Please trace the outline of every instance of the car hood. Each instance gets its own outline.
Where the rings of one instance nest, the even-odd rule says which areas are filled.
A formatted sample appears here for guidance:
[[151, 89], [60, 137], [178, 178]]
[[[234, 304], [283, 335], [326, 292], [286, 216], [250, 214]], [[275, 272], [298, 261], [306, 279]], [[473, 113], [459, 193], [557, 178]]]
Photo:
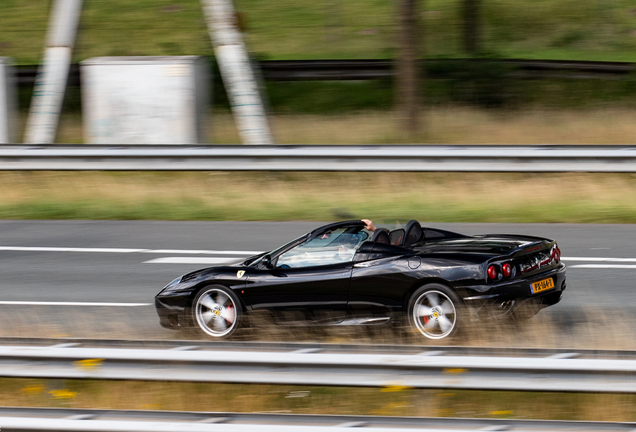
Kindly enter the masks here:
[[204, 277], [208, 277], [212, 275], [219, 274], [217, 275], [234, 274], [240, 270], [247, 270], [251, 267], [241, 265], [244, 260], [236, 263], [204, 268], [185, 274], [181, 278], [181, 282], [186, 282], [200, 278]]

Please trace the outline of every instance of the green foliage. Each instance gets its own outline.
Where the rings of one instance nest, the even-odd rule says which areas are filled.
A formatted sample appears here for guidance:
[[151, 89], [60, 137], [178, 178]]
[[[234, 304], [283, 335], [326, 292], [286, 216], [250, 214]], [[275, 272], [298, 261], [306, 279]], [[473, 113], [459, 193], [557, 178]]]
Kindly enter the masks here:
[[354, 110], [387, 109], [392, 106], [393, 89], [390, 81], [379, 80], [373, 81], [331, 82], [327, 81], [319, 82], [270, 82], [266, 85], [271, 106], [274, 110], [284, 112], [317, 113], [315, 114], [344, 112]]
[[[473, 60], [458, 60], [454, 61], [442, 60], [430, 63], [426, 74], [432, 78], [439, 77], [441, 81], [438, 87], [444, 91], [437, 94], [442, 97], [446, 96], [450, 102], [474, 105], [493, 108], [500, 107], [512, 103], [512, 94], [514, 87], [521, 84], [511, 77], [512, 68], [500, 61], [493, 55]], [[439, 102], [445, 102], [442, 98]]]
[[[603, 0], [587, 2], [576, 0], [492, 0], [482, 2], [482, 46], [484, 50], [498, 53], [507, 58], [542, 58], [547, 59], [636, 61], [636, 15], [633, 0]], [[250, 50], [269, 59], [337, 59], [392, 58], [395, 44], [396, 3], [388, 0], [324, 0], [315, 2], [244, 0], [235, 0]], [[199, 0], [92, 0], [84, 5], [73, 61], [97, 56], [114, 55], [212, 55], [212, 48]], [[14, 57], [18, 64], [37, 64], [41, 58], [48, 19], [50, 0], [1, 0], [0, 8], [0, 55]], [[431, 0], [420, 4], [422, 56], [464, 57], [461, 41], [460, 1]]]
[[556, 47], [567, 47], [572, 46], [577, 43], [583, 41], [587, 38], [588, 34], [579, 28], [572, 29], [566, 30], [563, 34], [559, 36], [551, 42], [551, 46]]
[[[514, 77], [509, 68], [493, 60], [509, 58], [636, 61], [636, 8], [631, 0], [608, 0], [589, 2], [574, 0], [497, 0], [482, 2], [482, 51], [478, 61], [459, 60], [466, 55], [461, 51], [459, 1], [433, 0], [421, 4], [422, 54], [430, 59], [441, 59], [427, 66], [422, 92], [429, 104], [463, 104], [483, 107], [508, 108], [526, 104], [540, 104], [559, 107], [575, 107], [615, 102], [632, 105], [636, 91], [634, 77], [613, 81], [572, 81], [564, 79], [537, 82]], [[395, 40], [395, 5], [387, 0], [324, 0], [318, 2], [235, 0], [244, 27], [249, 48], [262, 59], [311, 59], [392, 58]], [[101, 55], [203, 55], [213, 59], [211, 43], [198, 0], [96, 0], [85, 2], [73, 61]], [[393, 86], [390, 80], [368, 82], [269, 82], [266, 89], [271, 107], [277, 112], [318, 113], [338, 113], [350, 110], [388, 109], [393, 105]], [[18, 64], [37, 64], [42, 54], [50, 2], [46, 0], [2, 0], [0, 6], [0, 55], [14, 56]], [[213, 100], [215, 109], [228, 109], [229, 103], [217, 69], [213, 62]], [[70, 88], [65, 98], [64, 110], [79, 113], [81, 103], [78, 89]], [[29, 108], [30, 90], [20, 89], [19, 105], [22, 110]]]

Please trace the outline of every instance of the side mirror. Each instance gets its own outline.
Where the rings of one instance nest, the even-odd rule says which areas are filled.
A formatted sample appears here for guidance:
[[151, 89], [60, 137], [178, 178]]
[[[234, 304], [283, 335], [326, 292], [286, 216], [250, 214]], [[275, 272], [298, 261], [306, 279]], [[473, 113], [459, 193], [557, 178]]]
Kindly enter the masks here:
[[271, 256], [270, 254], [267, 254], [262, 257], [261, 262], [263, 266], [269, 269], [273, 268]]

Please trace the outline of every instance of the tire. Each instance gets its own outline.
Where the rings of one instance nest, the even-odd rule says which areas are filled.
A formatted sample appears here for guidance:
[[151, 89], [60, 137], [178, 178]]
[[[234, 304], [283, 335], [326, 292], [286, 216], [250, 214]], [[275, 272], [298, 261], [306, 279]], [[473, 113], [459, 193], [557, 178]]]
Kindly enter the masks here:
[[240, 301], [233, 291], [221, 285], [212, 285], [206, 287], [199, 291], [194, 299], [192, 306], [192, 321], [194, 328], [198, 333], [220, 339], [223, 338], [228, 338], [232, 335], [240, 328], [244, 312]]
[[448, 338], [456, 334], [460, 326], [463, 315], [463, 311], [459, 297], [450, 289], [443, 285], [434, 283], [425, 285], [414, 292], [409, 301], [408, 308], [408, 321], [412, 329], [416, 330], [426, 338], [436, 340]]

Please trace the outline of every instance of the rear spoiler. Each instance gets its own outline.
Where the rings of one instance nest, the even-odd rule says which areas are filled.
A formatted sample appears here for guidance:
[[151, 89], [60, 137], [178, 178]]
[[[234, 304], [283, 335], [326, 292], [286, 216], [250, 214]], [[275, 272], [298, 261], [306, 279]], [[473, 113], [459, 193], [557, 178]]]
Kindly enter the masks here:
[[556, 240], [545, 239], [541, 239], [541, 240], [530, 243], [519, 247], [513, 250], [509, 255], [516, 257], [519, 257], [532, 254], [538, 252], [546, 250], [550, 250], [556, 244]]
[[546, 241], [553, 242], [554, 240], [542, 237], [526, 235], [512, 234], [487, 234], [483, 235], [480, 235], [475, 237], [490, 237], [490, 236], [503, 238], [524, 239], [533, 242]]

